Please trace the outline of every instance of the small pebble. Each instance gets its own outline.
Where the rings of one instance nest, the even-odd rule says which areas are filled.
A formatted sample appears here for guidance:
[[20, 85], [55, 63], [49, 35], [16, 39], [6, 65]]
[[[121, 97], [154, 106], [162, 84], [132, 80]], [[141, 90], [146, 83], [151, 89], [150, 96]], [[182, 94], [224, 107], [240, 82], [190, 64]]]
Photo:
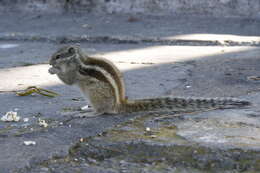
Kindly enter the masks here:
[[24, 141], [24, 145], [28, 146], [32, 145], [36, 145], [36, 142], [34, 141]]

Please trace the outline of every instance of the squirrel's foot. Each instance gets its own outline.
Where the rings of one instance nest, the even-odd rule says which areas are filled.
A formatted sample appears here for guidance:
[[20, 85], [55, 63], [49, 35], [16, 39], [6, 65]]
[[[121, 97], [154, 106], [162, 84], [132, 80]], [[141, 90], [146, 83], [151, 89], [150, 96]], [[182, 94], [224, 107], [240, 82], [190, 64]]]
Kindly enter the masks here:
[[94, 109], [90, 107], [92, 106], [87, 105], [82, 107], [81, 106], [81, 111], [88, 112], [94, 112]]

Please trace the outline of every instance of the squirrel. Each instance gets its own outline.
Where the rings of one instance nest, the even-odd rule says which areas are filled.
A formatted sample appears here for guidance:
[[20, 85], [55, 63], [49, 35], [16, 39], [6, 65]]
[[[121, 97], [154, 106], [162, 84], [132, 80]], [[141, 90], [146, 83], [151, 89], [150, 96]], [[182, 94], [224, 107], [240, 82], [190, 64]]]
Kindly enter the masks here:
[[171, 97], [166, 97], [152, 98], [129, 100], [125, 95], [125, 86], [123, 76], [119, 69], [110, 61], [108, 59], [102, 58], [91, 57], [85, 54], [78, 45], [74, 45], [70, 46], [64, 46], [51, 56], [49, 63], [51, 66], [49, 73], [57, 75], [61, 81], [68, 85], [77, 85], [83, 94], [90, 102], [94, 110], [94, 114], [84, 115], [90, 117], [105, 114], [105, 113], [110, 114], [127, 113], [148, 111], [153, 112], [161, 111], [180, 112], [188, 112], [212, 109], [238, 108], [250, 105], [251, 103], [247, 101], [230, 98], [193, 98]]

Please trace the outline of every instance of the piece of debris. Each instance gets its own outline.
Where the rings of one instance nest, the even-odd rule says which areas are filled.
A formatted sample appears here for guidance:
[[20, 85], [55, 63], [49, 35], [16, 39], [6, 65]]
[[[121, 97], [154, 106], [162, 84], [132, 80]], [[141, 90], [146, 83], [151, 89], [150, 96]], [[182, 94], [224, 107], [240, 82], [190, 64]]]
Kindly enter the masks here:
[[90, 109], [91, 109], [89, 105], [88, 105], [81, 107], [82, 112], [83, 111], [86, 111]]
[[29, 120], [29, 118], [23, 118], [23, 119], [24, 122], [28, 122]]
[[97, 160], [93, 159], [89, 157], [87, 157], [87, 161], [91, 163], [96, 164], [98, 163]]
[[151, 136], [153, 133], [150, 128], [151, 127], [146, 127], [145, 130], [144, 135], [149, 136]]
[[158, 136], [154, 135], [150, 135], [151, 138], [156, 138]]
[[1, 117], [1, 121], [8, 122], [17, 122], [21, 119], [20, 118], [17, 114], [17, 112], [11, 111], [10, 111], [5, 114], [5, 115]]
[[84, 99], [80, 98], [72, 98], [73, 101], [82, 101]]
[[36, 145], [36, 142], [34, 141], [24, 141], [24, 145], [28, 146], [32, 145]]
[[248, 75], [247, 80], [260, 80], [260, 76], [249, 76]]
[[150, 127], [146, 127], [145, 131], [146, 130], [148, 132], [152, 131], [151, 130]]
[[144, 135], [147, 136], [152, 137], [150, 138], [155, 138], [158, 137], [154, 134], [157, 132], [152, 131], [150, 127], [146, 127], [145, 130]]
[[126, 20], [129, 22], [136, 22], [140, 20], [140, 19], [136, 17], [131, 16]]
[[33, 94], [33, 93], [37, 93], [44, 96], [51, 97], [55, 97], [59, 95], [59, 94], [56, 93], [52, 91], [41, 88], [39, 88], [35, 86], [29, 86], [29, 87], [22, 91], [20, 91], [15, 93], [19, 96], [27, 96]]
[[93, 29], [91, 28], [93, 27], [88, 24], [84, 24], [80, 26], [84, 27], [82, 28]]
[[40, 126], [44, 127], [45, 128], [49, 127], [48, 126], [47, 122], [44, 120], [43, 119], [39, 119], [38, 121]]

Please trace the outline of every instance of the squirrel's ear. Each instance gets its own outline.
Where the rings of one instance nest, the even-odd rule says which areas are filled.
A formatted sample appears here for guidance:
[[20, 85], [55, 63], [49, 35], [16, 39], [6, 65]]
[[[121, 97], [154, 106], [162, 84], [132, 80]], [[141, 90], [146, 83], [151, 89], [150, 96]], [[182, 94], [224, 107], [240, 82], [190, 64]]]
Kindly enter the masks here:
[[68, 50], [68, 51], [70, 54], [74, 54], [76, 51], [74, 47], [70, 47]]

